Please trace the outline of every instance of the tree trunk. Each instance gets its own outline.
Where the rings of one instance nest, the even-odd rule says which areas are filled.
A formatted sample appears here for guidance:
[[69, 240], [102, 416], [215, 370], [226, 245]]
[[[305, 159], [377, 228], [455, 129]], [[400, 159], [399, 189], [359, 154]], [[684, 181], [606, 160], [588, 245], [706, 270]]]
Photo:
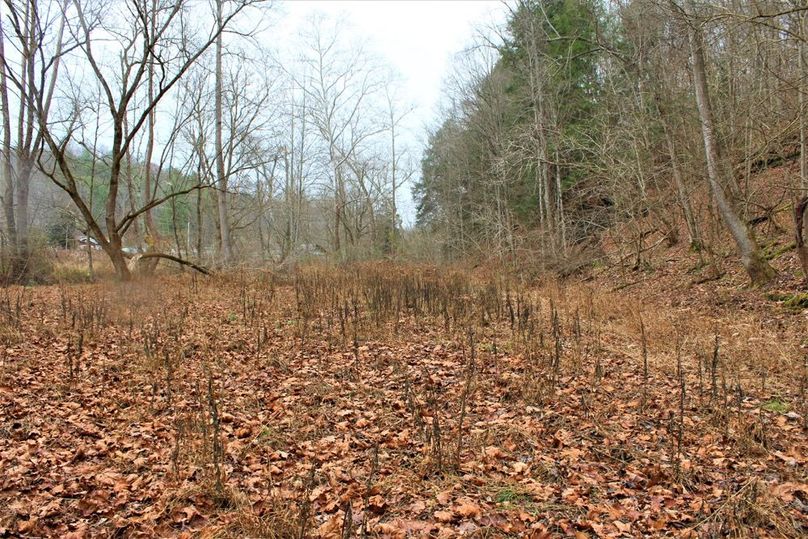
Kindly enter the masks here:
[[715, 137], [709, 93], [707, 84], [701, 28], [697, 26], [698, 22], [691, 16], [687, 21], [695, 95], [699, 113], [706, 159], [709, 184], [722, 218], [729, 230], [737, 246], [744, 267], [754, 285], [761, 285], [771, 280], [775, 272], [762, 256], [751, 232], [737, 214], [726, 194], [720, 177], [722, 168], [720, 162], [718, 142]]
[[[183, 256], [182, 250], [182, 246], [178, 230], [177, 223], [176, 201], [173, 197], [170, 201], [171, 210], [172, 214], [172, 229], [178, 256], [181, 257]], [[186, 256], [191, 256], [188, 252]]]
[[560, 157], [556, 151], [555, 157], [556, 163], [555, 170], [555, 213], [557, 221], [557, 230], [560, 235], [559, 240], [562, 253], [565, 257], [567, 253], [566, 224], [564, 214], [561, 171], [560, 164]]
[[392, 219], [391, 228], [390, 249], [393, 254], [397, 253], [398, 241], [398, 228], [397, 211], [398, 211], [396, 198], [397, 186], [397, 164], [396, 141], [396, 121], [394, 113], [394, 108], [391, 101], [389, 107], [390, 112], [391, 162], [391, 221]]
[[[805, 63], [805, 42], [799, 41], [798, 48], [799, 81], [798, 88], [799, 120], [800, 156], [800, 185], [803, 190], [808, 189], [808, 156], [806, 153], [806, 122], [805, 115], [806, 111], [805, 94], [806, 90], [805, 81], [808, 74]], [[800, 34], [804, 32], [806, 15], [805, 13], [798, 14]]]
[[806, 208], [808, 208], [808, 197], [802, 197], [795, 205], [794, 222], [795, 220], [795, 240], [796, 250], [802, 267], [804, 278], [808, 280], [808, 247], [806, 247], [804, 237], [804, 220]]
[[691, 249], [700, 253], [702, 248], [702, 243], [701, 234], [696, 221], [695, 217], [681, 172], [672, 136], [667, 125], [664, 128], [667, 147], [671, 161], [672, 174], [677, 191], [677, 193], [687, 228], [690, 242]]
[[[334, 224], [334, 246], [333, 244], [335, 255], [339, 258], [341, 258], [341, 242], [340, 229], [342, 225], [342, 184], [341, 173], [337, 164], [335, 170], [334, 214], [335, 221]], [[334, 158], [332, 149], [331, 153], [333, 162]]]
[[197, 261], [202, 261], [202, 234], [203, 222], [202, 203], [203, 203], [202, 190], [201, 189], [197, 191], [196, 210], [196, 251]]
[[33, 156], [20, 156], [19, 163], [19, 174], [17, 174], [15, 185], [16, 227], [17, 272], [18, 280], [24, 280], [27, 270], [30, 253], [29, 238], [29, 200], [30, 182], [33, 172], [34, 167]]
[[[147, 134], [145, 160], [144, 183], [144, 204], [148, 204], [152, 199], [152, 165], [155, 137], [155, 125], [156, 107], [149, 112], [147, 119]], [[147, 250], [154, 250], [157, 244], [159, 235], [154, 222], [152, 209], [148, 209], [144, 215]], [[148, 100], [149, 106], [154, 102], [154, 61], [150, 61], [148, 68]], [[153, 36], [156, 32], [156, 22], [158, 11], [157, 0], [152, 0], [151, 12], [150, 31]]]
[[[134, 180], [132, 170], [132, 160], [130, 151], [127, 149], [124, 158], [124, 170], [130, 211], [134, 213], [137, 207], [137, 196], [134, 187]], [[130, 238], [134, 237], [139, 247], [142, 243], [141, 232], [138, 218], [132, 224]], [[124, 116], [122, 125], [124, 137], [128, 136], [129, 130], [129, 124], [126, 116]]]
[[[221, 247], [221, 254], [225, 265], [230, 265], [233, 259], [227, 199], [228, 191], [228, 179], [226, 175], [223, 148], [222, 134], [223, 128], [223, 87], [222, 58], [223, 40], [221, 32], [216, 41], [215, 80], [215, 142], [217, 177], [218, 190], [217, 195], [217, 201]], [[223, 0], [217, 0], [217, 23], [222, 26], [222, 6]]]
[[121, 281], [127, 281], [131, 280], [131, 274], [125, 257], [121, 249], [121, 241], [118, 233], [110, 234], [109, 243], [101, 243], [102, 247], [112, 263], [117, 277]]
[[[4, 182], [3, 206], [6, 225], [6, 233], [10, 244], [16, 247], [16, 230], [14, 210], [14, 188], [13, 165], [11, 159], [11, 119], [5, 63], [0, 64], [0, 113], [2, 113], [3, 129], [2, 154]], [[2, 25], [2, 20], [0, 20], [0, 59], [5, 59], [5, 51], [4, 44], [5, 38]]]

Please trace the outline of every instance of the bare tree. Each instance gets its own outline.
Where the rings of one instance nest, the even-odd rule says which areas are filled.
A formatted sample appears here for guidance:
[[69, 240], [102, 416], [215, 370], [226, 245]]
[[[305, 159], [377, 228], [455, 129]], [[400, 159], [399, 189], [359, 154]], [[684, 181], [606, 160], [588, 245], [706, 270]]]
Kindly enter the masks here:
[[718, 142], [715, 135], [709, 89], [707, 83], [701, 28], [691, 3], [685, 12], [693, 76], [693, 88], [699, 112], [710, 188], [720, 213], [736, 244], [740, 254], [742, 263], [753, 283], [757, 285], [767, 283], [774, 275], [774, 271], [761, 254], [752, 233], [733, 208], [722, 183], [722, 165]]
[[370, 123], [367, 113], [372, 101], [383, 89], [383, 81], [373, 61], [358, 44], [345, 49], [337, 28], [327, 28], [324, 19], [313, 20], [309, 33], [305, 38], [308, 48], [303, 59], [305, 73], [301, 75], [300, 87], [307, 96], [310, 121], [320, 135], [327, 158], [333, 198], [332, 249], [337, 256], [343, 256], [343, 234], [351, 244], [353, 239], [345, 213], [349, 208], [348, 187], [349, 178], [348, 162], [358, 158], [360, 147], [376, 136], [384, 132], [386, 127]]
[[[63, 40], [66, 18], [63, 14], [69, 0], [42, 4], [34, 0], [6, 0], [7, 20], [19, 59], [15, 66], [11, 64], [5, 46], [5, 32], [0, 19], [0, 111], [3, 123], [3, 172], [5, 179], [3, 202], [7, 232], [14, 251], [12, 269], [13, 279], [20, 281], [25, 280], [29, 253], [29, 198], [30, 182], [45, 141], [38, 125], [40, 116], [49, 114], [52, 106], [56, 84], [64, 51]], [[17, 91], [16, 120], [12, 118], [9, 95], [12, 87]], [[17, 123], [16, 150], [12, 155], [13, 145], [11, 127], [13, 122]]]
[[215, 156], [217, 180], [217, 201], [221, 251], [225, 264], [232, 264], [233, 257], [227, 199], [228, 191], [228, 178], [225, 172], [225, 161], [222, 136], [223, 130], [223, 76], [222, 69], [223, 37], [222, 14], [223, 0], [216, 0], [216, 20], [219, 27], [219, 34], [216, 39], [215, 64]]
[[398, 189], [412, 177], [412, 169], [407, 170], [404, 164], [407, 157], [406, 152], [402, 150], [399, 140], [402, 121], [413, 111], [412, 107], [401, 108], [400, 98], [396, 93], [396, 87], [392, 81], [385, 86], [385, 99], [388, 116], [388, 128], [390, 144], [389, 165], [389, 177], [390, 185], [392, 250], [397, 249], [399, 218], [397, 199]]
[[[12, 69], [9, 78], [24, 97], [24, 103], [34, 111], [38, 131], [55, 163], [55, 167], [42, 166], [53, 181], [70, 196], [112, 263], [119, 278], [128, 280], [130, 273], [122, 248], [122, 237], [137, 218], [174, 197], [193, 191], [199, 186], [155, 196], [123, 215], [118, 214], [122, 166], [134, 140], [145, 126], [156, 107], [170, 96], [173, 89], [186, 73], [217, 40], [221, 34], [245, 8], [258, 2], [251, 0], [229, 2], [229, 10], [211, 24], [192, 23], [199, 20], [198, 13], [191, 14], [196, 5], [188, 1], [171, 1], [133, 0], [114, 6], [95, 6], [89, 1], [73, 0], [72, 5], [65, 4], [62, 14], [70, 40], [67, 48], [77, 50], [81, 62], [85, 62], [105, 98], [108, 116], [105, 120], [112, 135], [109, 159], [109, 176], [105, 182], [108, 188], [103, 224], [96, 220], [78, 189], [78, 182], [69, 149], [75, 135], [76, 113], [71, 111], [61, 119], [52, 118], [49, 110], [48, 89], [38, 80]], [[116, 35], [120, 44], [116, 51], [120, 66], [119, 73], [110, 73], [106, 62], [108, 47], [100, 56], [96, 46], [100, 32]], [[153, 95], [143, 107], [137, 107], [135, 96], [149, 81], [150, 65], [161, 74], [152, 89]], [[24, 58], [37, 53], [20, 24], [15, 24], [15, 37]], [[18, 5], [8, 5], [13, 20], [24, 20], [24, 12]], [[40, 62], [44, 70], [64, 55], [58, 51], [48, 59]], [[133, 117], [125, 132], [124, 126], [130, 113]]]

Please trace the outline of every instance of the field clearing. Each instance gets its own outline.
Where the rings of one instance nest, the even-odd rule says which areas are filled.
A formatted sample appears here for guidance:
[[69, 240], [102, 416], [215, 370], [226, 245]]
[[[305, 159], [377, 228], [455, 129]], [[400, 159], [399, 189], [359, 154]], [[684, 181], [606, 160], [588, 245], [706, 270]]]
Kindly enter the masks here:
[[181, 274], [132, 283], [11, 288], [0, 291], [0, 469], [0, 536], [114, 537], [457, 537], [649, 537], [800, 537], [808, 526], [805, 322], [801, 313], [743, 310], [731, 316], [689, 306], [673, 309], [640, 303], [633, 291], [608, 292], [588, 283], [522, 283], [455, 270], [377, 263], [343, 267], [307, 266], [287, 276], [256, 272], [204, 277]]

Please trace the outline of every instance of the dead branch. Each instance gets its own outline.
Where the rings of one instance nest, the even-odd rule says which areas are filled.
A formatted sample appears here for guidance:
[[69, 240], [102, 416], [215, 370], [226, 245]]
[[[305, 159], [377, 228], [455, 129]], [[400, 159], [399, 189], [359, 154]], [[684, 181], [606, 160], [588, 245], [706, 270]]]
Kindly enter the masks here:
[[135, 255], [130, 263], [131, 267], [135, 267], [141, 260], [148, 259], [166, 259], [182, 265], [188, 266], [197, 271], [205, 275], [210, 275], [211, 271], [204, 267], [189, 261], [180, 258], [176, 256], [164, 253], [149, 252]]

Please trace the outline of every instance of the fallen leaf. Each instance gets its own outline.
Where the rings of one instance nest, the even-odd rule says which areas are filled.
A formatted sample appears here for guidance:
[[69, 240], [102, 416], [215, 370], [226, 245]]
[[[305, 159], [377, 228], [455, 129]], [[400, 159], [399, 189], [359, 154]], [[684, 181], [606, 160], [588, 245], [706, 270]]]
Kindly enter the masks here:
[[438, 521], [446, 523], [451, 522], [454, 518], [454, 514], [450, 511], [437, 511], [432, 514]]

